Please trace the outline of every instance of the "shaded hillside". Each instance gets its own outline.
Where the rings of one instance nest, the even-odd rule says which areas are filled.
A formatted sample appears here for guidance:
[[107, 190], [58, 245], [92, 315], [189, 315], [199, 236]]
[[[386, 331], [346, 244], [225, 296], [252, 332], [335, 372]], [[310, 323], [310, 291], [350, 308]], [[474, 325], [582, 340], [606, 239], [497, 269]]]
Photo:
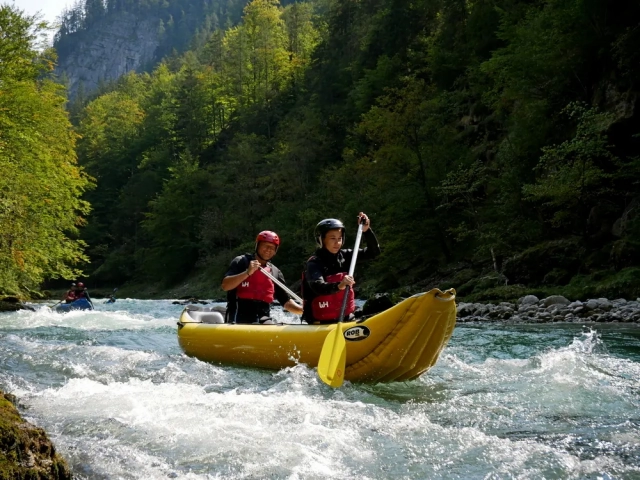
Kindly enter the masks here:
[[256, 231], [266, 228], [278, 231], [284, 241], [277, 260], [289, 278], [296, 278], [313, 247], [312, 230], [317, 221], [328, 216], [352, 220], [360, 209], [371, 215], [384, 254], [369, 266], [358, 287], [376, 290], [453, 284], [469, 295], [479, 288], [531, 285], [575, 288], [604, 279], [630, 294], [636, 290], [640, 252], [640, 127], [638, 105], [640, 74], [640, 6], [602, 1], [535, 1], [489, 0], [477, 2], [428, 0], [407, 4], [398, 0], [340, 1], [282, 6], [269, 0], [255, 0], [246, 7], [240, 25], [214, 31], [204, 44], [158, 67], [150, 75], [127, 75], [115, 90], [92, 101], [81, 115], [79, 151], [81, 162], [97, 180], [98, 188], [87, 195], [95, 210], [84, 235], [92, 261], [90, 269], [94, 283], [151, 282], [174, 284], [196, 271], [205, 272], [216, 284], [230, 257], [252, 247]]

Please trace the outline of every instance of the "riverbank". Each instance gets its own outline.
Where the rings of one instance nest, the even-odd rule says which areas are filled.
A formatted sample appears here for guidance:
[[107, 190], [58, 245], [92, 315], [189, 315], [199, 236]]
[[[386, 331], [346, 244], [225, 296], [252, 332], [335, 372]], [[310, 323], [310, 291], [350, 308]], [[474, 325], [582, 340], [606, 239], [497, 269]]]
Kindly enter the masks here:
[[624, 323], [640, 323], [640, 298], [634, 300], [618, 299], [610, 300], [605, 298], [591, 299], [584, 301], [571, 301], [565, 297], [558, 295], [554, 295], [541, 299], [533, 295], [528, 295], [515, 302], [501, 302], [497, 304], [487, 303], [469, 303], [459, 302], [458, 307], [458, 323], [495, 321], [511, 323], [553, 323], [557, 322], [580, 323], [588, 322], [607, 323], [615, 322]]
[[23, 479], [62, 480], [71, 479], [71, 473], [66, 461], [57, 453], [55, 447], [43, 429], [37, 427], [22, 419], [15, 406], [16, 398], [12, 395], [0, 392], [0, 479], [6, 480]]

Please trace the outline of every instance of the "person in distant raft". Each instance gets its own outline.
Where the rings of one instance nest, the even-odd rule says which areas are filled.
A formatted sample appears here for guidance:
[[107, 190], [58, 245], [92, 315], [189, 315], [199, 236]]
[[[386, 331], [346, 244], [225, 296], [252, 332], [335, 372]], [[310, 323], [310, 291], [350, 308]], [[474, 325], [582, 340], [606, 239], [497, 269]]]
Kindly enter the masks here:
[[92, 301], [86, 288], [83, 282], [71, 283], [71, 289], [65, 293], [63, 300], [67, 303], [72, 303], [77, 300], [84, 298], [92, 304]]
[[[303, 288], [304, 310], [302, 319], [309, 324], [328, 323], [337, 323], [347, 285], [353, 286], [355, 282], [353, 277], [348, 274], [353, 253], [353, 249], [343, 249], [345, 238], [345, 226], [339, 219], [330, 218], [323, 220], [317, 224], [314, 234], [318, 248], [313, 256], [307, 261], [303, 275]], [[358, 251], [358, 260], [376, 258], [380, 253], [380, 248], [377, 240], [370, 226], [370, 219], [361, 211], [358, 216], [358, 223], [364, 221], [362, 231], [367, 247]], [[350, 287], [344, 314], [345, 321], [351, 318], [355, 309], [355, 299], [353, 288]]]
[[75, 295], [77, 300], [82, 298], [86, 299], [93, 307], [92, 299], [91, 299], [88, 291], [84, 283], [82, 282], [77, 282], [76, 285], [76, 291]]
[[295, 302], [281, 287], [277, 285], [260, 270], [260, 266], [284, 284], [285, 280], [281, 272], [269, 261], [276, 255], [280, 242], [278, 235], [271, 231], [262, 231], [257, 235], [254, 254], [241, 255], [233, 259], [222, 281], [222, 289], [227, 292], [227, 303], [226, 322], [243, 324], [260, 323], [270, 322], [270, 305], [276, 298], [285, 310], [298, 315], [302, 314], [302, 306]]
[[76, 300], [76, 283], [72, 283], [69, 290], [65, 293], [62, 299], [63, 302], [67, 304], [71, 303]]

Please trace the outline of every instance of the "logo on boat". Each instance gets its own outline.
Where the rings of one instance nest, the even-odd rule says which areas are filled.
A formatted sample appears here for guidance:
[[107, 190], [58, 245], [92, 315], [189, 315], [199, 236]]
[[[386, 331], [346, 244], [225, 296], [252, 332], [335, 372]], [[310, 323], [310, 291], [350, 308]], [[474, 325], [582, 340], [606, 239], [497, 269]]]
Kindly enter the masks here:
[[370, 335], [370, 331], [368, 327], [364, 326], [354, 326], [344, 331], [344, 336], [346, 340], [353, 341], [359, 341], [365, 339]]

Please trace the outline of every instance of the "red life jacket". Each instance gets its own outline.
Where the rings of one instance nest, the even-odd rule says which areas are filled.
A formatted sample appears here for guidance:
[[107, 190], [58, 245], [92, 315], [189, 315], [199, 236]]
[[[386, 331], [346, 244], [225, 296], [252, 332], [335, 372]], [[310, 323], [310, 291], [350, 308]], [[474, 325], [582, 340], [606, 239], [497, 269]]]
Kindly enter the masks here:
[[[257, 271], [242, 282], [236, 289], [236, 298], [262, 301], [270, 304], [274, 301], [275, 287], [271, 279], [270, 279], [260, 271]], [[271, 266], [267, 266], [265, 270], [270, 273], [272, 272]]]
[[[335, 321], [339, 319], [341, 309], [346, 289], [331, 294], [318, 296], [311, 300], [312, 311], [314, 319], [320, 321]], [[355, 311], [355, 300], [353, 288], [350, 288], [345, 309], [344, 316], [348, 316]], [[325, 279], [326, 283], [340, 282], [348, 274], [344, 273], [338, 273], [333, 275], [328, 275]]]

